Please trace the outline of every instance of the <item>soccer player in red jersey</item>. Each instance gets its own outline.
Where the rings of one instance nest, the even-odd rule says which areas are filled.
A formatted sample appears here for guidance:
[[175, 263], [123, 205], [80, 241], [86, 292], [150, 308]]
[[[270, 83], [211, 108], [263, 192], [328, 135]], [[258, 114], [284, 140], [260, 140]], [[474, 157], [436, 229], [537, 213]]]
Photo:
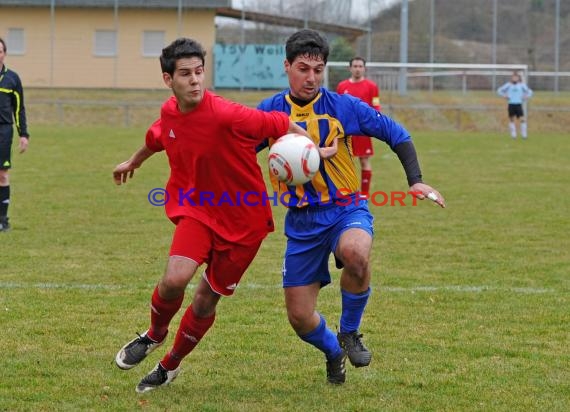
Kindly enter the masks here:
[[[342, 94], [346, 93], [357, 97], [379, 111], [382, 109], [379, 100], [379, 92], [377, 84], [365, 77], [366, 65], [365, 59], [357, 56], [351, 59], [349, 63], [349, 69], [351, 73], [351, 77], [340, 82], [337, 87], [337, 93]], [[361, 194], [366, 197], [369, 196], [372, 173], [370, 158], [374, 153], [372, 142], [370, 137], [366, 136], [352, 136], [352, 143], [353, 155], [359, 158], [361, 169]]]
[[[152, 294], [149, 329], [122, 347], [114, 359], [120, 369], [129, 369], [137, 365], [152, 351], [165, 342], [170, 322], [183, 303], [185, 289], [201, 264], [207, 264], [191, 302], [183, 315], [171, 349], [151, 372], [141, 380], [135, 390], [140, 393], [168, 384], [179, 374], [181, 360], [192, 351], [214, 322], [217, 303], [221, 296], [232, 296], [242, 276], [254, 258], [262, 241], [274, 228], [270, 203], [267, 199], [266, 188], [257, 160], [255, 148], [266, 136], [281, 136], [287, 133], [298, 133], [306, 135], [305, 131], [290, 120], [286, 114], [274, 111], [267, 113], [227, 101], [204, 88], [204, 62], [205, 52], [200, 44], [191, 39], [181, 38], [163, 49], [160, 59], [164, 82], [173, 92], [173, 96], [163, 104], [160, 117], [148, 130], [145, 144], [128, 159], [113, 170], [115, 184], [125, 183], [142, 163], [156, 152], [165, 150], [169, 161], [170, 175], [164, 196], [166, 215], [176, 225], [166, 270]], [[251, 194], [246, 202], [245, 193]]]

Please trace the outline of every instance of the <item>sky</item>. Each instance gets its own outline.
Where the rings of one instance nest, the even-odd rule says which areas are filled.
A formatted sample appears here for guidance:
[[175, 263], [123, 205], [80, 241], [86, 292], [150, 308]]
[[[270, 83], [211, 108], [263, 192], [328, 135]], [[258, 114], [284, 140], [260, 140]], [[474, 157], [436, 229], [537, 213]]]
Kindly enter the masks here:
[[[368, 0], [353, 0], [352, 17], [356, 19], [366, 20], [369, 17], [367, 16], [368, 10]], [[373, 15], [386, 8], [387, 8], [396, 3], [399, 3], [399, 0], [371, 0], [371, 11]]]
[[[351, 19], [363, 21], [366, 21], [368, 10], [368, 2], [370, 1], [370, 7], [373, 15], [377, 13], [381, 10], [387, 8], [396, 3], [400, 3], [400, 0], [344, 0], [345, 1], [352, 1], [351, 14]], [[248, 6], [259, 4], [259, 0], [232, 0], [232, 5], [234, 8], [241, 9], [243, 3], [247, 10]], [[279, 1], [283, 1], [284, 8], [286, 9], [287, 7], [288, 0], [270, 0], [274, 4], [279, 4]]]

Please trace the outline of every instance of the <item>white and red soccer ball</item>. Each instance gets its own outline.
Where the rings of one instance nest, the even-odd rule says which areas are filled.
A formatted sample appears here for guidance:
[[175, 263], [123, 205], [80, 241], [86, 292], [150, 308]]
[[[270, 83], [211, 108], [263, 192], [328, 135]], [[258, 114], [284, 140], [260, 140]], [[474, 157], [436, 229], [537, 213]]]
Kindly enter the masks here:
[[270, 173], [277, 177], [277, 179], [289, 185], [300, 185], [308, 182], [312, 179], [319, 169], [320, 161], [320, 156], [317, 146], [308, 138], [299, 134], [292, 133], [283, 136], [276, 141], [270, 148], [268, 160]]

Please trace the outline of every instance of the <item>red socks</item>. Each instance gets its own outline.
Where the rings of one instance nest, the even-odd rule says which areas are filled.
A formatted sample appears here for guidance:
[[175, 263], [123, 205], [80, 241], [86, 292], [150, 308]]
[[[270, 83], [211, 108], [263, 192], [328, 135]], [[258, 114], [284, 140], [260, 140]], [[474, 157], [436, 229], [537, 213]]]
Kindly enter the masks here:
[[370, 170], [362, 170], [361, 173], [361, 193], [366, 196], [369, 196], [371, 178], [372, 176], [372, 171]]
[[191, 304], [181, 319], [180, 326], [177, 333], [172, 350], [164, 357], [160, 363], [166, 370], [173, 370], [177, 368], [184, 357], [190, 353], [210, 328], [214, 322], [215, 318], [215, 314], [206, 318], [197, 317], [193, 312]]
[[184, 294], [175, 300], [165, 300], [160, 297], [158, 291], [158, 286], [156, 286], [151, 299], [151, 325], [146, 335], [156, 342], [160, 342], [165, 338], [168, 331], [168, 327], [171, 320], [181, 307], [184, 298]]

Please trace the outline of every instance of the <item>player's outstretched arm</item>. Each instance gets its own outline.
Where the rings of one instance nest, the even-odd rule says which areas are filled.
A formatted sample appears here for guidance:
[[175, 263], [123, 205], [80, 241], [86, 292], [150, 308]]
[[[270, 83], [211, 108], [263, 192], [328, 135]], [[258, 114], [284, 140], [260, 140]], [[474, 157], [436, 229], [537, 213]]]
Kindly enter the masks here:
[[426, 198], [430, 199], [444, 209], [446, 207], [445, 200], [441, 194], [437, 190], [430, 186], [426, 184], [422, 183], [414, 183], [410, 188], [410, 193], [414, 194], [418, 199], [422, 200]]
[[116, 166], [113, 172], [113, 177], [115, 184], [120, 185], [126, 182], [128, 178], [132, 178], [134, 174], [134, 170], [140, 167], [145, 160], [152, 156], [155, 153], [149, 149], [145, 144], [131, 156], [131, 158], [124, 162], [123, 162]]
[[397, 145], [392, 149], [397, 155], [405, 171], [410, 191], [416, 197], [421, 200], [428, 198], [443, 208], [445, 208], [445, 201], [442, 195], [435, 189], [422, 181], [422, 175], [416, 151], [412, 141], [408, 140]]

